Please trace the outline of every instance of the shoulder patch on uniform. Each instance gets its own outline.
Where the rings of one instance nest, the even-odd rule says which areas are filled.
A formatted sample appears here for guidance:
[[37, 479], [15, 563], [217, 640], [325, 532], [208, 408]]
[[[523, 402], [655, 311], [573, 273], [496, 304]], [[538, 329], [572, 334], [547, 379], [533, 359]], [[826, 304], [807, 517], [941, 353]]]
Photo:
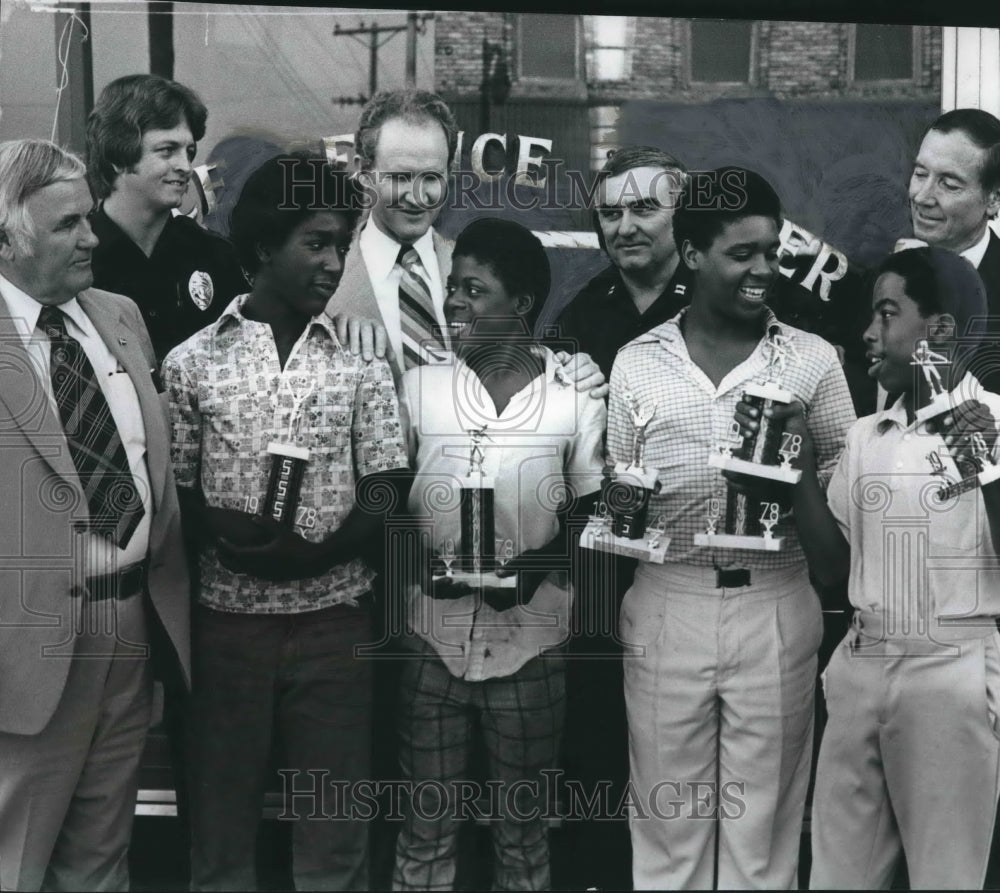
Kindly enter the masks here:
[[214, 295], [214, 284], [209, 273], [202, 271], [196, 270], [191, 273], [188, 283], [188, 290], [190, 298], [200, 311], [205, 311], [211, 305]]

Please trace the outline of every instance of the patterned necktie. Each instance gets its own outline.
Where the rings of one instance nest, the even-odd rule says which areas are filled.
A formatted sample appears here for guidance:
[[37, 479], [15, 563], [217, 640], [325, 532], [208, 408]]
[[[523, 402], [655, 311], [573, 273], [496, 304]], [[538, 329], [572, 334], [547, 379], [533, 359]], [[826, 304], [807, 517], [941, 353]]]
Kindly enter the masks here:
[[121, 549], [126, 546], [144, 514], [144, 508], [130, 470], [125, 450], [108, 404], [89, 359], [79, 342], [67, 334], [64, 313], [54, 306], [44, 306], [39, 316], [38, 326], [51, 340], [50, 370], [54, 395], [73, 461], [89, 506], [91, 530], [112, 539]]
[[419, 256], [413, 246], [402, 245], [396, 262], [402, 269], [399, 287], [399, 300], [404, 366], [407, 370], [443, 356], [444, 344], [439, 333], [429, 286], [425, 278]]

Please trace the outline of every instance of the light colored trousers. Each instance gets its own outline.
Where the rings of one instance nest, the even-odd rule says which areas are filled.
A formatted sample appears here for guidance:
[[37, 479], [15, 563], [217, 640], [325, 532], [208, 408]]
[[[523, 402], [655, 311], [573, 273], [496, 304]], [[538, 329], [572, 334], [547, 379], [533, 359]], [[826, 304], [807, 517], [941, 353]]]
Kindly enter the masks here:
[[923, 637], [885, 638], [878, 618], [860, 614], [844, 642], [836, 650], [823, 677], [829, 716], [819, 755], [812, 817], [812, 888], [888, 889], [904, 852], [911, 888], [983, 888], [1000, 785], [1000, 742], [997, 737], [997, 703], [1000, 698], [1000, 636], [991, 620], [984, 625], [930, 629]]
[[751, 586], [717, 589], [714, 569], [675, 564], [641, 565], [622, 606], [622, 639], [632, 645], [625, 655], [625, 693], [629, 728], [633, 877], [635, 889], [788, 889], [796, 887], [802, 821], [811, 759], [817, 650], [822, 637], [822, 613], [803, 566], [775, 571], [752, 571]]
[[137, 793], [139, 763], [151, 717], [152, 677], [149, 666], [144, 599], [138, 595], [123, 601], [102, 601], [83, 605], [87, 630], [76, 638], [72, 656], [39, 659], [72, 659], [65, 688], [52, 719], [40, 734], [25, 736], [0, 733], [0, 890], [124, 891], [130, 887], [127, 858]]

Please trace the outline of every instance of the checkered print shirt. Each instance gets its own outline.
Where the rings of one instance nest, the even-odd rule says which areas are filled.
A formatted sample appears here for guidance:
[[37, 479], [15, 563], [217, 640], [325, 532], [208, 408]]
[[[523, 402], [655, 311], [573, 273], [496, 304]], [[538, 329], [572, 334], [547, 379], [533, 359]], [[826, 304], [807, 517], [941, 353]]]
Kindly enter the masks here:
[[[289, 442], [310, 449], [295, 520], [295, 531], [313, 543], [321, 540], [337, 529], [354, 506], [356, 481], [363, 475], [407, 466], [396, 394], [390, 369], [384, 359], [366, 363], [340, 346], [328, 316], [316, 316], [293, 347], [282, 371], [269, 324], [247, 320], [241, 312], [245, 296], [235, 299], [216, 323], [202, 330], [169, 353], [162, 366], [172, 417], [172, 458], [178, 487], [201, 488], [208, 505], [256, 514], [262, 510], [273, 460], [266, 450], [271, 441]], [[366, 593], [375, 574], [358, 558], [313, 578], [277, 583], [229, 571], [219, 563], [215, 547], [206, 547], [200, 555], [200, 602], [214, 609], [242, 613], [294, 613], [319, 609], [350, 600]]]
[[[618, 354], [610, 380], [609, 415], [607, 446], [610, 462], [630, 462], [633, 442], [632, 412], [624, 396], [629, 391], [644, 408], [656, 403], [655, 414], [647, 426], [643, 465], [660, 470], [661, 492], [650, 499], [649, 518], [665, 513], [671, 538], [666, 561], [706, 566], [776, 569], [792, 566], [805, 559], [791, 517], [780, 520], [773, 534], [786, 537], [780, 553], [695, 546], [693, 536], [706, 530], [710, 497], [719, 497], [725, 507], [726, 484], [721, 471], [708, 465], [709, 454], [726, 441], [745, 384], [766, 381], [769, 353], [764, 336], [749, 357], [726, 375], [717, 389], [690, 357], [679, 324], [684, 312], [628, 343]], [[807, 407], [807, 423], [814, 442], [821, 484], [826, 485], [844, 445], [846, 432], [856, 419], [851, 399], [835, 348], [819, 337], [780, 323], [769, 310], [764, 332], [776, 325], [782, 334], [792, 337], [795, 355], [789, 359], [780, 383]], [[718, 531], [724, 530], [725, 514], [718, 522]]]

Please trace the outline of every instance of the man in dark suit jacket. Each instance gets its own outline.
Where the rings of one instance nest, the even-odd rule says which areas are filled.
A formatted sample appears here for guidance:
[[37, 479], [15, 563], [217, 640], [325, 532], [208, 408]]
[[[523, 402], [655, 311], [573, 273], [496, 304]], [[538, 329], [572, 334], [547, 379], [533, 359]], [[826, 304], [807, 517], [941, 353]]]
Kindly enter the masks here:
[[[909, 186], [909, 197], [914, 237], [933, 246], [945, 248], [960, 254], [976, 267], [986, 286], [993, 341], [1000, 335], [1000, 239], [988, 224], [1000, 213], [1000, 119], [981, 109], [961, 108], [944, 113], [927, 129], [917, 153]], [[1000, 343], [988, 344], [980, 350], [975, 372], [988, 391], [1000, 392]]]
[[47, 141], [21, 140], [0, 144], [0, 429], [4, 433], [0, 488], [6, 518], [0, 529], [0, 885], [5, 889], [128, 889], [127, 853], [136, 796], [138, 765], [151, 715], [151, 654], [162, 655], [189, 681], [189, 590], [180, 532], [180, 517], [169, 457], [168, 426], [152, 346], [137, 306], [127, 298], [91, 288], [91, 256], [97, 241], [87, 220], [93, 205], [82, 162]]

